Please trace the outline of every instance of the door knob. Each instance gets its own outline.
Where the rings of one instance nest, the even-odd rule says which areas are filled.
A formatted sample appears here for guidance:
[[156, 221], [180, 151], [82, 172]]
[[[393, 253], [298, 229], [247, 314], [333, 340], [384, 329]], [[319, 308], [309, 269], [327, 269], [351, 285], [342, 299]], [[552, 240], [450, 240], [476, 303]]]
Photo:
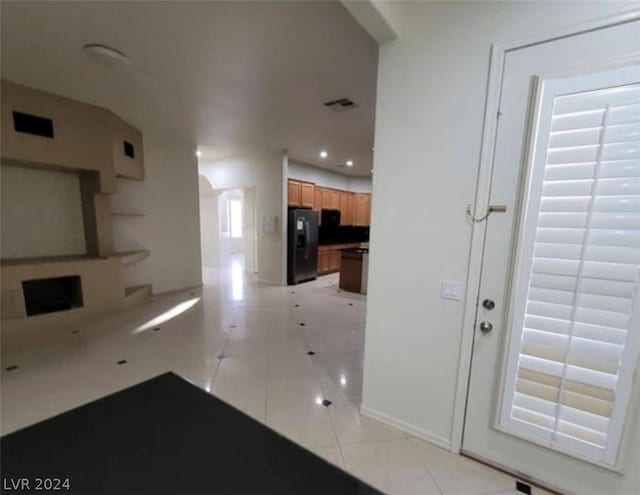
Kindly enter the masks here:
[[490, 333], [493, 329], [493, 325], [492, 323], [487, 321], [484, 321], [480, 323], [479, 327], [482, 332], [486, 334], [486, 333]]
[[490, 310], [494, 309], [495, 305], [495, 303], [493, 300], [489, 299], [485, 299], [482, 304], [485, 309]]

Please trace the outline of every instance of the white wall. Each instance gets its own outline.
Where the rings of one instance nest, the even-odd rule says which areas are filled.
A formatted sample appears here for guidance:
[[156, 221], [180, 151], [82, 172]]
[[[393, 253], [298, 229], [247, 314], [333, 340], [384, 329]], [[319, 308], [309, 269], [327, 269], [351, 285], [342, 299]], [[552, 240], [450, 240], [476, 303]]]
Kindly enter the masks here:
[[213, 190], [206, 178], [199, 176], [200, 226], [202, 265], [206, 267], [215, 267], [219, 266], [220, 260], [219, 235], [218, 204], [218, 197], [221, 192]]
[[200, 261], [200, 229], [198, 195], [199, 189], [196, 159], [193, 144], [177, 141], [170, 137], [147, 132], [143, 130], [145, 166], [145, 181], [118, 180], [116, 193], [111, 196], [112, 211], [130, 211], [144, 213], [142, 217], [114, 217], [114, 243], [117, 250], [150, 249], [151, 256], [139, 262], [128, 265], [125, 270], [125, 285], [152, 284], [154, 294], [196, 286], [202, 284]]
[[[238, 189], [255, 188], [255, 221], [258, 226], [257, 243], [257, 271], [259, 279], [278, 284], [284, 283], [283, 275], [284, 271], [282, 253], [284, 248], [282, 232], [283, 170], [283, 155], [281, 150], [252, 150], [223, 159], [212, 162], [202, 162], [199, 167], [199, 173], [207, 178], [214, 189]], [[276, 216], [277, 220], [276, 232], [270, 233], [263, 232], [260, 226], [263, 215]]]
[[257, 273], [257, 263], [256, 258], [257, 254], [256, 243], [258, 226], [256, 222], [256, 209], [255, 188], [249, 188], [244, 191], [243, 216], [243, 231], [245, 262], [245, 270], [250, 273]]
[[464, 303], [439, 299], [442, 279], [465, 281], [467, 274], [471, 231], [464, 214], [467, 203], [473, 203], [479, 157], [491, 43], [517, 39], [629, 9], [630, 5], [611, 3], [565, 2], [379, 2], [379, 7], [399, 34], [398, 39], [380, 47], [374, 168], [372, 228], [364, 372], [363, 407], [403, 425], [444, 446], [450, 443]]
[[353, 177], [349, 179], [349, 186], [348, 190], [353, 192], [362, 193], [372, 193], [372, 179], [367, 177]]
[[371, 178], [365, 177], [352, 177], [321, 168], [289, 160], [288, 165], [288, 178], [312, 182], [320, 186], [355, 192], [371, 192], [372, 186], [372, 182]]
[[86, 248], [79, 180], [78, 174], [74, 173], [2, 165], [1, 170], [1, 255], [3, 259], [86, 254]]

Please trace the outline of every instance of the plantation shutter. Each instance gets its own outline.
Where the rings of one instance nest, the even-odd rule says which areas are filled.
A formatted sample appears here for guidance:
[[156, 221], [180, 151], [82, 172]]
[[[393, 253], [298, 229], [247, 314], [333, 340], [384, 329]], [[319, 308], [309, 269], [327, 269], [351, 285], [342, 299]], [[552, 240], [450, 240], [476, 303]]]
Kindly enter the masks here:
[[637, 343], [640, 330], [639, 306], [640, 242], [640, 83], [554, 95], [547, 99], [546, 120], [540, 124], [540, 131], [546, 134], [537, 140], [544, 148], [532, 174], [531, 194], [527, 203], [528, 219], [524, 224], [527, 259], [519, 262], [522, 291], [516, 297], [512, 333], [517, 345], [511, 347], [509, 372], [503, 407], [502, 425], [539, 442], [601, 462], [613, 463], [616, 457], [637, 359]]

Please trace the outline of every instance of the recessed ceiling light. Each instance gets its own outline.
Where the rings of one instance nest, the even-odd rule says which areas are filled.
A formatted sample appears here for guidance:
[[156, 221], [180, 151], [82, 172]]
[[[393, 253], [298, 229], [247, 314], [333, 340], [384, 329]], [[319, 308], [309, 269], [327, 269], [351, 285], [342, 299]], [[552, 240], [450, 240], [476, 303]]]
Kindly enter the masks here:
[[115, 63], [113, 62], [125, 64], [129, 63], [129, 60], [123, 52], [108, 46], [100, 44], [86, 44], [83, 48], [85, 52], [99, 60], [104, 62]]
[[197, 157], [201, 157], [202, 156], [202, 152], [199, 150], [198, 149], [195, 153]]
[[328, 154], [327, 151], [323, 150], [319, 153], [319, 156], [324, 159], [327, 158]]
[[346, 166], [350, 167], [353, 166], [353, 162], [352, 160], [348, 160], [347, 162], [346, 160]]

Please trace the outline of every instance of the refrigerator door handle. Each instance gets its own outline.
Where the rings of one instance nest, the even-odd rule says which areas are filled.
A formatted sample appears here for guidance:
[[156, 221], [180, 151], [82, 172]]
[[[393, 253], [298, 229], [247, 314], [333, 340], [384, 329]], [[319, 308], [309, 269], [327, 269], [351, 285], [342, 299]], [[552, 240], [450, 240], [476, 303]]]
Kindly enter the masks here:
[[310, 231], [309, 222], [306, 218], [304, 221], [305, 227], [305, 259], [309, 259], [310, 249], [309, 245], [310, 243]]

